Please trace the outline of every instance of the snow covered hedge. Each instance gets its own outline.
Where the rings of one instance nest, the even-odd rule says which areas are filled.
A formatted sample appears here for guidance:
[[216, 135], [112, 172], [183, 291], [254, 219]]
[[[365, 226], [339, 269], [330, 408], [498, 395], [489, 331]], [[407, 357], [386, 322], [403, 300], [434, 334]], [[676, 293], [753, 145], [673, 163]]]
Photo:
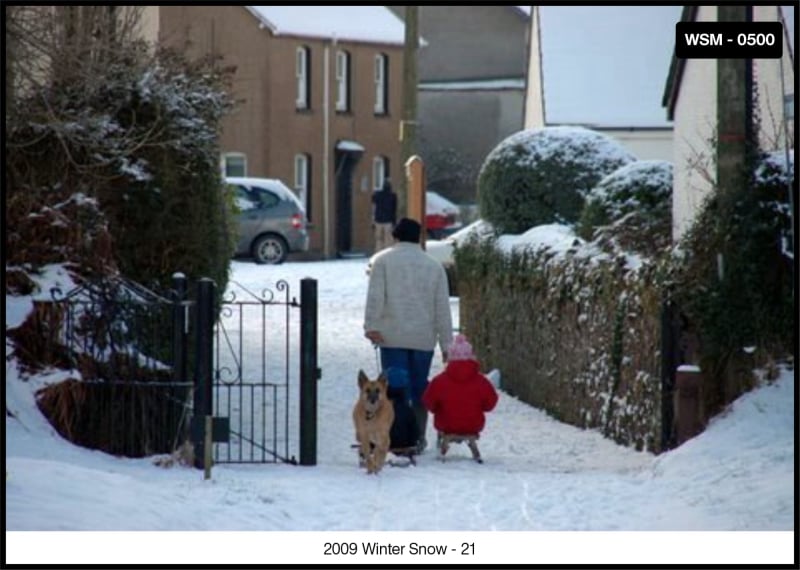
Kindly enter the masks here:
[[[77, 67], [40, 85], [24, 99], [16, 99], [16, 111], [7, 123], [6, 192], [14, 206], [6, 224], [23, 234], [34, 235], [25, 226], [36, 221], [30, 216], [44, 207], [52, 208], [79, 195], [96, 201], [102, 222], [83, 217], [65, 222], [70, 236], [74, 225], [81, 234], [92, 235], [96, 230], [86, 224], [103, 223], [111, 234], [111, 251], [105, 254], [107, 272], [121, 271], [126, 277], [149, 286], [170, 286], [172, 273], [180, 270], [190, 279], [210, 276], [224, 290], [233, 246], [233, 222], [229, 214], [218, 165], [218, 134], [221, 119], [232, 103], [226, 92], [229, 72], [210, 60], [193, 62], [166, 50], [151, 54], [139, 43], [118, 46], [103, 66], [93, 67], [90, 73]], [[32, 246], [12, 234], [11, 239], [21, 247], [12, 253], [16, 263], [74, 262], [76, 268], [94, 267], [93, 253], [79, 247], [62, 248], [58, 240], [48, 243], [50, 254], [25, 259]]]
[[652, 255], [669, 246], [671, 241], [673, 169], [671, 162], [659, 160], [644, 160], [631, 163], [618, 169], [604, 178], [588, 194], [578, 225], [578, 232], [586, 241], [596, 238], [617, 240], [624, 249]]
[[485, 369], [500, 368], [503, 389], [563, 421], [584, 428], [593, 428], [622, 444], [654, 452], [661, 452], [660, 316], [662, 295], [656, 284], [657, 264], [637, 257], [604, 253], [580, 239], [566, 225], [537, 226], [518, 238], [472, 239], [455, 250], [459, 279], [461, 329], [469, 336]]
[[500, 233], [520, 233], [536, 225], [551, 223], [573, 223], [577, 221], [582, 210], [585, 196], [602, 178], [636, 159], [618, 143], [606, 135], [581, 127], [546, 127], [541, 129], [520, 131], [505, 139], [486, 157], [478, 178], [478, 201], [482, 218], [493, 224]]
[[[6, 117], [5, 220], [7, 231], [6, 294], [30, 294], [35, 288], [35, 275], [52, 264], [67, 268], [78, 285], [88, 279], [108, 285], [110, 279], [122, 276], [159, 291], [171, 285], [172, 274], [182, 271], [192, 283], [199, 277], [214, 278], [221, 294], [226, 287], [233, 245], [233, 222], [218, 165], [218, 135], [222, 115], [231, 107], [226, 88], [231, 74], [216, 61], [190, 61], [171, 51], [150, 52], [144, 43], [112, 41], [112, 49], [90, 49], [99, 40], [91, 34], [76, 45], [75, 35], [56, 35], [56, 52], [78, 47], [81, 56], [68, 59], [15, 95]], [[16, 353], [25, 355], [25, 364], [32, 370], [51, 367], [70, 371], [63, 381], [37, 393], [37, 403], [56, 429], [70, 440], [119, 452], [133, 439], [139, 451], [153, 448], [150, 433], [164, 431], [163, 416], [189, 396], [186, 391], [154, 396], [152, 389], [166, 373], [157, 366], [171, 361], [170, 334], [159, 334], [169, 330], [171, 313], [167, 310], [119, 310], [118, 294], [111, 293], [80, 317], [80, 327], [70, 327], [61, 308], [44, 302], [12, 334]], [[109, 384], [122, 378], [136, 382], [106, 399]], [[80, 332], [82, 342], [65, 343], [62, 329]], [[104, 332], [125, 331], [125, 340], [109, 342]], [[134, 422], [124, 410], [146, 409]], [[46, 9], [37, 16], [56, 17], [57, 13]], [[44, 60], [57, 56], [53, 52], [37, 55]], [[172, 436], [163, 442], [170, 446], [178, 441]]]

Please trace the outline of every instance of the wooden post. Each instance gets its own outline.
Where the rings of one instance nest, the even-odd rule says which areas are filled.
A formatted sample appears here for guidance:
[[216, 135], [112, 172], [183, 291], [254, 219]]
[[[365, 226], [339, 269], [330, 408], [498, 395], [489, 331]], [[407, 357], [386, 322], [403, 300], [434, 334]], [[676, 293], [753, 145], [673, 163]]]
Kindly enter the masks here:
[[699, 367], [691, 365], [680, 365], [676, 371], [675, 386], [675, 427], [677, 443], [679, 445], [702, 432], [705, 424], [704, 417], [702, 388], [703, 380], [702, 373]]
[[426, 212], [425, 189], [425, 172], [424, 163], [419, 156], [414, 155], [405, 163], [406, 179], [406, 185], [408, 189], [408, 198], [406, 212], [406, 216], [419, 222], [422, 226], [422, 230], [420, 238], [420, 245], [425, 249], [426, 240], [425, 217]]

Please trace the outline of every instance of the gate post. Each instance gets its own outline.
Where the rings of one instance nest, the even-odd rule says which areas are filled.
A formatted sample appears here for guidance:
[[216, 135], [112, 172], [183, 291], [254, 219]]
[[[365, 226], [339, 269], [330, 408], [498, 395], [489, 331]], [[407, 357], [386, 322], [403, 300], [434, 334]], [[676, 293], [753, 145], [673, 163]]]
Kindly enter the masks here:
[[194, 448], [195, 468], [204, 468], [205, 448], [204, 434], [205, 416], [212, 416], [213, 339], [215, 283], [212, 279], [203, 278], [198, 281], [197, 296], [196, 367], [195, 373], [192, 430]]
[[172, 327], [173, 331], [172, 344], [172, 355], [173, 379], [180, 387], [176, 389], [180, 399], [181, 413], [175, 437], [174, 448], [181, 446], [190, 438], [189, 422], [185, 421], [187, 417], [185, 411], [188, 404], [188, 390], [181, 384], [187, 381], [187, 367], [188, 315], [185, 305], [187, 290], [187, 280], [183, 273], [177, 272], [172, 275], [173, 288]]
[[173, 307], [173, 378], [175, 382], [185, 382], [187, 374], [187, 351], [188, 327], [187, 316], [184, 305], [186, 299], [187, 289], [187, 281], [185, 275], [181, 273], [174, 273], [172, 277], [173, 281], [173, 288], [175, 296]]
[[300, 337], [300, 465], [316, 465], [317, 461], [317, 381], [320, 376], [317, 359], [317, 281], [310, 278], [303, 278], [301, 282]]
[[675, 371], [678, 360], [678, 347], [680, 331], [676, 328], [676, 308], [671, 300], [665, 297], [662, 301], [661, 314], [661, 432], [660, 451], [664, 452], [675, 447], [674, 412]]

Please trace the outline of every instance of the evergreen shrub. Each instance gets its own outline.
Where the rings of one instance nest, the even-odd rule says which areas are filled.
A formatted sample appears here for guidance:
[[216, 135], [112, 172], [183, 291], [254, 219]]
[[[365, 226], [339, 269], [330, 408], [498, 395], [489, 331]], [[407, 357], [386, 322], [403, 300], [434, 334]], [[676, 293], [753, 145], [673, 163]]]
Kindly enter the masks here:
[[746, 385], [731, 386], [726, 372], [746, 353], [762, 354], [775, 359], [791, 353], [796, 332], [791, 260], [782, 253], [782, 244], [790, 226], [789, 188], [795, 183], [793, 162], [787, 166], [779, 155], [760, 154], [745, 179], [747, 183], [738, 188], [717, 188], [708, 196], [698, 216], [681, 240], [671, 270], [673, 297], [698, 336], [701, 364], [707, 375], [706, 405], [713, 414], [750, 386]]
[[669, 246], [671, 238], [673, 170], [671, 162], [656, 160], [645, 160], [631, 163], [618, 169], [604, 178], [588, 194], [577, 228], [578, 234], [587, 241], [600, 237], [615, 240], [626, 250], [648, 254], [652, 254]]
[[478, 200], [482, 218], [492, 224], [500, 234], [507, 233], [518, 234], [538, 225], [556, 222], [569, 224], [577, 222], [583, 207], [585, 195], [605, 176], [636, 159], [618, 143], [606, 135], [580, 127], [546, 127], [541, 129], [519, 131], [501, 142], [486, 158], [478, 176]]

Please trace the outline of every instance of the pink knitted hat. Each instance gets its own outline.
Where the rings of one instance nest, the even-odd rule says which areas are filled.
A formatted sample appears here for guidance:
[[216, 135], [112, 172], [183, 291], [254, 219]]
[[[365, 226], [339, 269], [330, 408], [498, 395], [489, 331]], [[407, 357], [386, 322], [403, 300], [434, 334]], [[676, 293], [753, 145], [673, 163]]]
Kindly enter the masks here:
[[475, 356], [473, 352], [473, 348], [464, 335], [460, 334], [456, 334], [447, 354], [448, 361], [465, 360], [475, 360]]

